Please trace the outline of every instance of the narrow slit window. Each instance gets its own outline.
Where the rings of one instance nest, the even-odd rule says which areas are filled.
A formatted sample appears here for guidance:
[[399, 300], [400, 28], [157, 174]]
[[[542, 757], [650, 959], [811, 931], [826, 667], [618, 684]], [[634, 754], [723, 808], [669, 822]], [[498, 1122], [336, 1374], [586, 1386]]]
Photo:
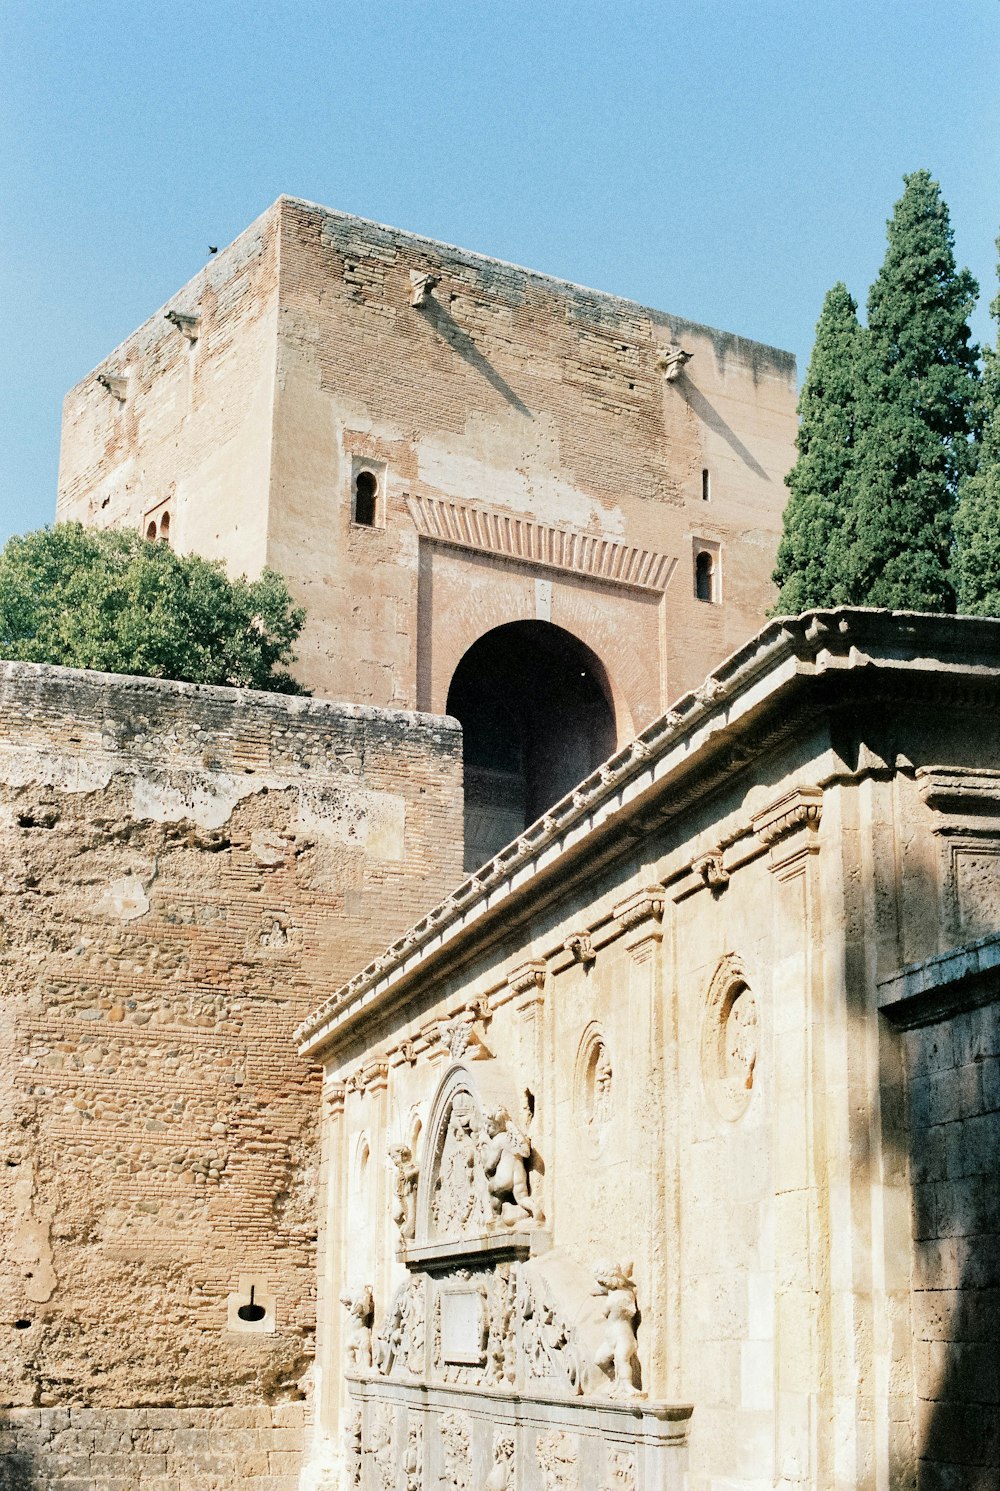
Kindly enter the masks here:
[[707, 502], [711, 500], [711, 483], [709, 470], [706, 468], [702, 470], [702, 500]]
[[354, 504], [354, 522], [362, 526], [374, 526], [376, 522], [378, 494], [378, 482], [374, 473], [366, 469], [358, 472], [355, 481]]
[[698, 600], [712, 603], [715, 599], [715, 563], [712, 553], [702, 549], [696, 556], [695, 565], [695, 593]]

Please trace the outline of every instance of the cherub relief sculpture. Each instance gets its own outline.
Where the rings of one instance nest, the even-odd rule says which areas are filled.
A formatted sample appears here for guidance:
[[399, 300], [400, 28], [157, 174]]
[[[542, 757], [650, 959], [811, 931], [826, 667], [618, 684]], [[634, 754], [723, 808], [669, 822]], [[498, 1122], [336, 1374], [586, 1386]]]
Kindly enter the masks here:
[[351, 1317], [345, 1344], [345, 1351], [348, 1367], [360, 1371], [370, 1371], [372, 1367], [372, 1327], [374, 1311], [374, 1301], [371, 1286], [365, 1286], [355, 1294], [344, 1292], [339, 1298]]
[[636, 1327], [638, 1312], [635, 1287], [631, 1277], [631, 1263], [622, 1266], [614, 1262], [602, 1262], [593, 1265], [593, 1272], [596, 1283], [595, 1295], [604, 1297], [604, 1314], [606, 1329], [595, 1357], [595, 1365], [612, 1379], [612, 1393], [622, 1396], [636, 1396], [640, 1394], [641, 1372], [637, 1346]]
[[527, 1164], [531, 1151], [530, 1140], [513, 1122], [505, 1108], [498, 1107], [486, 1112], [478, 1144], [478, 1150], [486, 1175], [493, 1215], [508, 1225], [515, 1225], [519, 1222], [539, 1219], [539, 1209], [530, 1196]]
[[746, 1092], [752, 1088], [758, 1047], [758, 1018], [756, 1002], [750, 990], [745, 987], [737, 996], [732, 1005], [726, 1022], [724, 1055], [726, 1079], [739, 1090]]
[[412, 1241], [416, 1231], [416, 1207], [419, 1166], [415, 1163], [409, 1144], [400, 1143], [390, 1146], [389, 1154], [395, 1168], [394, 1184], [395, 1190], [393, 1209], [393, 1219], [399, 1229], [401, 1239], [405, 1242]]
[[493, 1465], [486, 1479], [486, 1491], [506, 1491], [510, 1483], [514, 1466], [515, 1443], [512, 1437], [501, 1434], [495, 1439], [493, 1451]]

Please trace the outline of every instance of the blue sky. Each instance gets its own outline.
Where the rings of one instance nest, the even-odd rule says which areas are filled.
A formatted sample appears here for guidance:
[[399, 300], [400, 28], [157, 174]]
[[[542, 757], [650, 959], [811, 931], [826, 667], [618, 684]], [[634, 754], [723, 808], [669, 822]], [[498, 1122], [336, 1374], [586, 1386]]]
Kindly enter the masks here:
[[0, 253], [0, 539], [52, 519], [62, 394], [204, 263], [208, 243], [225, 244], [282, 191], [463, 245], [794, 350], [804, 370], [823, 293], [839, 277], [862, 301], [884, 253], [884, 225], [906, 170], [927, 166], [939, 179], [951, 210], [960, 262], [970, 265], [985, 289], [975, 328], [980, 340], [992, 336], [985, 305], [996, 289], [993, 239], [1000, 227], [1000, 4], [995, 0], [622, 0], [496, 0], [365, 0], [264, 4], [175, 0], [113, 5], [104, 0], [5, 0], [0, 10], [0, 184], [5, 218]]

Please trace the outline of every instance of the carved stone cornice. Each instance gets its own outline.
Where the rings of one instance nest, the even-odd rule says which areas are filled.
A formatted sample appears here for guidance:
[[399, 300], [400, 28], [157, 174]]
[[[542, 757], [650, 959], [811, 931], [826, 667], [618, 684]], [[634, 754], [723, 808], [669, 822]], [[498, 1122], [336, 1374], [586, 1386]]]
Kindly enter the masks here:
[[592, 577], [603, 582], [663, 593], [677, 560], [649, 550], [628, 545], [605, 535], [585, 533], [542, 523], [527, 515], [484, 508], [468, 502], [445, 500], [423, 494], [406, 495], [407, 506], [417, 531], [423, 538], [456, 547], [500, 555], [534, 565]]
[[803, 785], [794, 788], [774, 801], [752, 819], [753, 832], [770, 851], [770, 869], [774, 872], [789, 872], [791, 866], [804, 855], [818, 853], [819, 847], [817, 832], [821, 816], [823, 793], [821, 788], [811, 785]]
[[508, 973], [507, 984], [515, 995], [522, 995], [541, 990], [544, 984], [546, 969], [546, 964], [544, 960], [531, 960], [517, 966]]
[[919, 792], [927, 807], [937, 811], [964, 814], [981, 814], [985, 811], [1000, 817], [1000, 771], [987, 768], [978, 769], [958, 767], [930, 766], [917, 768], [915, 775]]

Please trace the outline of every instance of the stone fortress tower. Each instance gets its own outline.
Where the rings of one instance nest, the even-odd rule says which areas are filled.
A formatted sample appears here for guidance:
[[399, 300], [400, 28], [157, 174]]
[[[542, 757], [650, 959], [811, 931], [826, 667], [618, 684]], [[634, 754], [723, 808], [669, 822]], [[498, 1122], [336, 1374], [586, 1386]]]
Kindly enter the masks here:
[[[56, 517], [128, 526], [253, 574], [270, 564], [309, 611], [297, 669], [313, 700], [0, 663], [0, 1129], [8, 1143], [0, 1178], [0, 1438], [13, 1474], [34, 1491], [148, 1490], [296, 1491], [313, 1388], [319, 1073], [299, 1058], [292, 1032], [334, 990], [489, 858], [755, 632], [765, 615], [795, 430], [795, 368], [791, 355], [616, 298], [297, 200], [282, 198], [67, 395]], [[382, 1135], [364, 1158], [380, 1196], [389, 1183]]]
[[465, 730], [468, 869], [482, 862], [756, 629], [773, 597], [770, 580], [795, 432], [795, 368], [789, 354], [491, 259], [293, 199], [281, 198], [66, 398], [57, 514], [92, 524], [128, 524], [252, 574], [267, 564], [284, 574], [308, 613], [298, 672], [315, 694], [349, 702], [457, 715]]

